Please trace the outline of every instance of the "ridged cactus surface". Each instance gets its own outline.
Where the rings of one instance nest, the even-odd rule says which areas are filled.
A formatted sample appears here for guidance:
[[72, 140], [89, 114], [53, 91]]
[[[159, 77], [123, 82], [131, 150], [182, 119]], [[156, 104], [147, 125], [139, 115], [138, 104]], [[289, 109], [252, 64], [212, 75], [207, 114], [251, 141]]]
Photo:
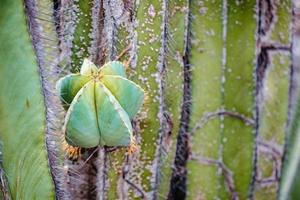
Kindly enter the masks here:
[[[0, 7], [0, 37], [1, 45], [0, 84], [3, 88], [0, 92], [0, 134], [2, 159], [0, 176], [8, 180], [2, 184], [3, 198], [10, 193], [11, 199], [31, 199], [41, 193], [43, 199], [99, 199], [286, 199], [292, 193], [292, 199], [297, 199], [297, 179], [299, 160], [298, 100], [299, 86], [299, 2], [284, 0], [219, 0], [211, 1], [189, 0], [142, 0], [138, 1], [122, 0], [44, 0], [4, 1]], [[74, 85], [70, 78], [78, 75], [85, 58], [90, 60], [102, 71], [106, 63], [119, 63], [126, 68], [127, 79], [133, 81], [145, 91], [145, 102], [135, 117], [125, 107], [131, 103], [116, 98], [131, 120], [130, 137], [134, 138], [138, 148], [133, 152], [124, 147], [103, 144], [83, 137], [73, 143], [65, 139], [64, 132], [72, 138], [79, 125], [75, 121], [81, 117], [75, 108], [81, 98], [86, 102], [97, 95], [84, 77], [78, 85]], [[64, 150], [74, 148], [66, 144], [77, 146], [75, 160]], [[112, 94], [120, 93], [124, 85], [110, 89]], [[106, 80], [103, 84], [115, 86], [117, 82], [112, 79]], [[64, 86], [68, 87], [73, 93], [64, 93]], [[114, 133], [110, 130], [102, 130], [103, 134]], [[101, 138], [101, 127], [96, 138]], [[75, 137], [83, 134], [80, 130]], [[114, 144], [124, 143], [115, 140]], [[124, 130], [120, 127], [113, 130]], [[68, 79], [69, 83], [61, 83]]]

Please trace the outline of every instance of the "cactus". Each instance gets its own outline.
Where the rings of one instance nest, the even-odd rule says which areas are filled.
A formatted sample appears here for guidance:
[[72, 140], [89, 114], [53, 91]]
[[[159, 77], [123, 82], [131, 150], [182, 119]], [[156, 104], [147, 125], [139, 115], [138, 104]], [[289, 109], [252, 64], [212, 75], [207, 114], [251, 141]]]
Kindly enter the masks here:
[[[49, 163], [55, 168], [55, 164], [50, 153], [48, 160], [45, 144], [45, 137], [50, 144], [50, 136], [47, 128], [50, 119], [47, 116], [44, 104], [44, 100], [46, 89], [41, 87], [40, 81], [40, 77], [43, 73], [39, 67], [46, 66], [39, 58], [43, 57], [42, 52], [48, 50], [44, 41], [37, 40], [36, 36], [31, 35], [31, 39], [29, 33], [35, 34], [38, 24], [34, 21], [33, 16], [37, 17], [35, 10], [31, 10], [33, 5], [29, 2], [23, 3], [23, 1], [1, 1], [1, 27], [0, 36], [1, 44], [0, 56], [2, 61], [0, 66], [1, 76], [0, 81], [2, 86], [0, 99], [1, 109], [0, 113], [1, 151], [1, 180], [7, 179], [7, 184], [4, 185], [4, 195], [5, 199], [54, 199], [56, 195], [49, 168]], [[42, 4], [47, 5], [47, 1], [40, 1], [38, 8]], [[45, 30], [45, 34], [50, 32], [51, 28]], [[38, 57], [35, 53], [35, 50], [40, 51]], [[49, 55], [45, 55], [44, 59], [50, 59]], [[26, 18], [24, 7], [25, 7], [27, 16]], [[52, 149], [52, 155], [56, 151]], [[37, 50], [37, 48], [44, 48], [41, 50]], [[18, 31], [14, 30], [18, 26]], [[37, 47], [37, 43], [42, 46]], [[47, 136], [45, 134], [46, 130]]]
[[[296, 170], [299, 165], [298, 138], [299, 110], [299, 62], [298, 55], [299, 3], [286, 0], [251, 0], [235, 1], [227, 0], [205, 1], [179, 0], [142, 1], [116, 0], [40, 0], [10, 1], [4, 0], [0, 8], [0, 61], [0, 84], [2, 88], [0, 98], [0, 125], [1, 157], [0, 161], [1, 199], [212, 199], [297, 199], [300, 172]], [[92, 105], [91, 99], [94, 95], [104, 102], [107, 94], [118, 108], [118, 112], [108, 111], [102, 119], [90, 109], [81, 114], [83, 105]], [[87, 68], [86, 57], [104, 72], [106, 63], [123, 63], [128, 69], [117, 76], [104, 76], [88, 83], [90, 74], [99, 73], [97, 68]], [[131, 95], [121, 93], [128, 89], [124, 84], [117, 85], [116, 77], [138, 88], [131, 80], [145, 89], [145, 101], [140, 111], [135, 115], [140, 105], [138, 100], [134, 105], [131, 100], [142, 96], [137, 88]], [[114, 132], [102, 122], [110, 115], [117, 115], [126, 120], [112, 127], [124, 141], [111, 140], [107, 144], [106, 137]], [[96, 121], [102, 126], [86, 132], [79, 123]], [[126, 148], [134, 136], [139, 150], [130, 154]], [[73, 158], [68, 157], [66, 149], [71, 150]], [[97, 92], [90, 90], [95, 84], [98, 88]], [[93, 117], [81, 119], [91, 113]]]

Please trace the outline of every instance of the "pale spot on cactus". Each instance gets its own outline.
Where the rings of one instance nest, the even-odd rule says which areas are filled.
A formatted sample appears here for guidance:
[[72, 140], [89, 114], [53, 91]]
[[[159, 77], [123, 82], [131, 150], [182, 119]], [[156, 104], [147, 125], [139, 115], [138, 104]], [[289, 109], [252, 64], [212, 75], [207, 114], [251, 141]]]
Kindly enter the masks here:
[[205, 15], [208, 9], [209, 8], [203, 7], [202, 6], [199, 10], [199, 12], [201, 15]]

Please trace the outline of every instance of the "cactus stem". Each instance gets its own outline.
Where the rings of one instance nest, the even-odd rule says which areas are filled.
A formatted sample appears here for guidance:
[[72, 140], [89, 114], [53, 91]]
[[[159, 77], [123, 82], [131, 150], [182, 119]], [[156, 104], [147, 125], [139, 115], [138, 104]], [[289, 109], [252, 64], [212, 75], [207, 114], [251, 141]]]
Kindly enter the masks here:
[[187, 171], [186, 167], [189, 153], [189, 124], [190, 120], [191, 100], [191, 72], [190, 59], [191, 37], [191, 29], [192, 19], [190, 7], [191, 1], [187, 0], [187, 9], [185, 21], [185, 29], [184, 44], [183, 67], [183, 78], [184, 76], [183, 84], [183, 98], [181, 108], [181, 115], [180, 119], [179, 132], [177, 137], [177, 141], [176, 154], [174, 162], [174, 166], [171, 179], [170, 188], [168, 196], [169, 199], [174, 199], [175, 197], [178, 199], [184, 199], [186, 196], [186, 191], [187, 187], [186, 185], [187, 175]]
[[105, 60], [105, 40], [103, 36], [104, 30], [104, 26], [105, 12], [103, 6], [103, 0], [94, 0], [94, 4], [92, 10], [92, 25], [93, 29], [92, 34], [91, 51], [90, 53], [92, 57], [92, 60], [96, 65], [101, 66], [104, 64]]
[[[256, 50], [256, 67], [254, 75], [256, 83], [255, 96], [255, 139], [258, 140], [259, 131], [260, 111], [261, 95], [262, 90], [263, 86], [263, 81], [267, 67], [269, 63], [269, 59], [268, 54], [266, 49], [262, 48]], [[265, 2], [260, 0], [257, 3], [258, 14], [257, 19], [257, 36], [256, 40], [257, 46], [261, 46], [261, 40], [262, 36], [266, 34], [266, 33], [273, 21], [274, 16], [273, 9], [273, 5], [270, 0]], [[249, 192], [249, 199], [253, 199], [256, 180], [257, 180], [257, 176], [258, 166], [257, 167], [258, 159], [258, 145], [255, 141], [254, 147], [253, 168], [253, 172]], [[264, 7], [267, 6], [267, 8]], [[266, 16], [266, 18], [263, 17]]]
[[116, 55], [116, 48], [117, 30], [117, 23], [115, 18], [112, 12], [112, 9], [118, 9], [116, 7], [114, 8], [112, 5], [112, 4], [111, 0], [104, 0], [103, 3], [104, 10], [105, 14], [105, 26], [104, 24], [106, 35], [106, 43], [108, 47], [108, 57], [110, 60], [114, 60]]
[[168, 126], [166, 118], [168, 115], [166, 110], [165, 99], [165, 82], [164, 78], [165, 74], [167, 49], [168, 39], [167, 34], [168, 36], [168, 0], [164, 0], [162, 3], [162, 15], [161, 38], [161, 46], [157, 65], [158, 71], [158, 79], [159, 101], [159, 109], [158, 114], [159, 118], [160, 128], [158, 132], [158, 138], [157, 143], [158, 147], [156, 148], [155, 157], [154, 162], [153, 160], [154, 173], [152, 189], [152, 198], [157, 200], [157, 194], [158, 186], [160, 182], [160, 169], [162, 164], [163, 146], [163, 142], [167, 134], [167, 128]]
[[[50, 34], [55, 33], [55, 28], [54, 15], [48, 15], [43, 18], [41, 17], [39, 12], [44, 9], [46, 10], [50, 8], [43, 7], [46, 2], [31, 0], [27, 0], [25, 3], [25, 8], [28, 18], [29, 28], [31, 36], [32, 36], [33, 44], [37, 57], [42, 85], [46, 111], [46, 145], [49, 157], [50, 170], [52, 174], [55, 186], [57, 198], [62, 198], [64, 195], [63, 176], [59, 170], [59, 158], [60, 150], [57, 146], [56, 142], [60, 135], [60, 128], [63, 110], [60, 104], [54, 88], [55, 82], [58, 78], [56, 74], [58, 59], [57, 61], [58, 50], [54, 48], [49, 48], [49, 46], [56, 47], [58, 44], [58, 40]], [[49, 26], [54, 28], [42, 33], [40, 30], [48, 29]], [[46, 6], [51, 8], [51, 4]]]
[[[278, 14], [280, 7], [275, 1], [271, 0], [266, 1], [260, 0], [257, 3], [258, 16], [257, 17], [257, 36], [256, 41], [257, 45], [256, 56], [256, 63], [255, 76], [256, 80], [255, 111], [255, 137], [256, 139], [253, 166], [253, 174], [250, 191], [250, 199], [253, 199], [253, 192], [255, 188], [255, 184], [261, 186], [273, 184], [272, 187], [278, 188], [279, 175], [282, 162], [283, 150], [277, 144], [266, 139], [266, 122], [267, 118], [264, 113], [268, 108], [268, 103], [266, 99], [267, 94], [265, 90], [272, 78], [270, 74], [275, 73], [273, 68], [277, 67], [272, 58], [274, 53], [279, 52], [285, 55], [289, 56], [292, 50], [292, 46], [287, 38], [286, 40], [281, 38], [274, 40], [274, 31], [279, 23], [281, 16]], [[272, 171], [273, 177], [263, 178], [259, 177], [266, 167], [258, 166], [259, 160], [263, 160], [267, 156], [271, 156], [273, 161], [270, 164], [271, 167], [273, 164]], [[292, 84], [290, 79], [289, 99], [291, 97], [291, 90]], [[291, 66], [290, 72], [290, 76], [285, 77], [291, 79], [293, 71]], [[288, 108], [287, 120], [289, 121], [290, 104]], [[273, 138], [279, 141], [279, 139], [275, 132]], [[288, 126], [288, 123], [285, 124], [285, 130]], [[259, 180], [263, 179], [263, 181]]]
[[278, 199], [286, 199], [293, 186], [295, 188], [296, 183], [292, 183], [294, 179], [290, 178], [296, 174], [295, 166], [299, 165], [299, 157], [293, 156], [293, 151], [298, 151], [295, 147], [297, 143], [295, 142], [297, 138], [293, 132], [293, 124], [293, 120], [297, 119], [297, 105], [299, 101], [300, 73], [300, 57], [299, 53], [300, 37], [300, 9], [299, 4], [295, 0], [291, 2], [293, 6], [292, 17], [292, 21], [291, 50], [292, 62], [290, 72], [290, 81], [289, 96], [288, 115], [285, 138], [285, 142], [282, 159], [283, 166], [280, 172], [281, 176], [279, 182], [280, 180], [280, 186], [277, 191]]

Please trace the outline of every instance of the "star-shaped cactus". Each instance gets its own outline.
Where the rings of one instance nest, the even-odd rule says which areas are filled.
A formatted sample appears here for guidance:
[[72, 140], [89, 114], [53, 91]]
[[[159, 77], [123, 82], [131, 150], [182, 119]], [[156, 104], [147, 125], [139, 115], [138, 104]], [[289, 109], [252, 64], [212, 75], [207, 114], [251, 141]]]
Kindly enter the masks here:
[[126, 78], [126, 73], [122, 63], [115, 61], [110, 62], [106, 64], [99, 69], [89, 60], [85, 58], [79, 74], [70, 74], [60, 79], [57, 84], [57, 89], [61, 100], [65, 108], [68, 109], [63, 130], [65, 134], [66, 140], [70, 145], [77, 147], [90, 148], [98, 146], [129, 146], [133, 141], [132, 128], [130, 120], [136, 115], [143, 103], [144, 99], [144, 92], [141, 87]]

